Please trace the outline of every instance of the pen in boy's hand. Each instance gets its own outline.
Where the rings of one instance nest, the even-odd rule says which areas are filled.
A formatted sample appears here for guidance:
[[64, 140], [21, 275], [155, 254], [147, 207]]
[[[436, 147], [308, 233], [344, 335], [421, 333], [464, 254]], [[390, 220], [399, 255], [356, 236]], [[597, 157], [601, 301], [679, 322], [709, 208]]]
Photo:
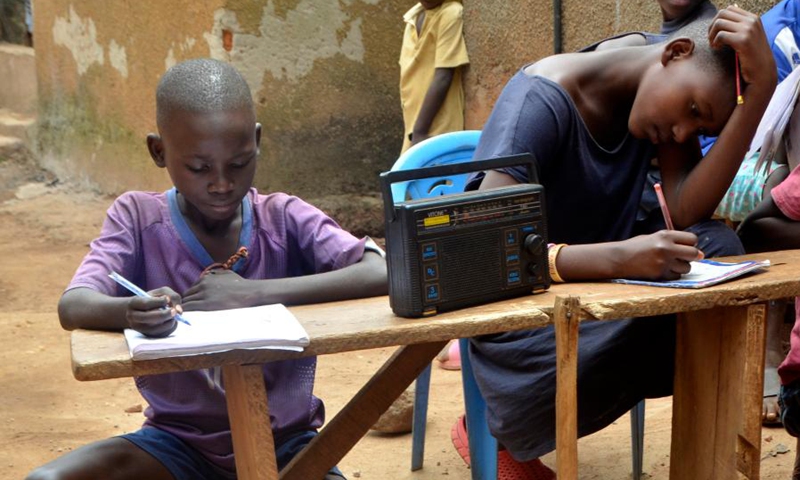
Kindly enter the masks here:
[[658, 182], [653, 186], [656, 193], [665, 222], [666, 228], [670, 230], [674, 230], [674, 226], [672, 222], [671, 218], [665, 198], [660, 184]]
[[[141, 297], [145, 297], [152, 298], [152, 296], [119, 274], [115, 272], [111, 272], [108, 276], [117, 282], [117, 283], [129, 291], [137, 296]], [[190, 326], [191, 324], [179, 314], [176, 314], [174, 318], [178, 321]]]

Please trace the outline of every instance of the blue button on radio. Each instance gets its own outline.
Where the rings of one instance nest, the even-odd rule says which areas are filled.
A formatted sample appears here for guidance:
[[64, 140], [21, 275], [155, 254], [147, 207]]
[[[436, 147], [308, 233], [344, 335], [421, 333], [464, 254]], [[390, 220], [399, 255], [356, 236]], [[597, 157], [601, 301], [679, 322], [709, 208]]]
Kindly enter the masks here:
[[422, 259], [425, 261], [429, 260], [433, 260], [437, 258], [437, 251], [435, 243], [431, 243], [422, 245]]
[[505, 242], [506, 246], [516, 246], [518, 243], [518, 233], [516, 229], [512, 230], [507, 230], [505, 233]]
[[424, 269], [425, 279], [428, 280], [434, 280], [438, 278], [438, 266], [435, 264], [428, 264], [430, 265], [425, 265]]
[[426, 286], [426, 300], [430, 302], [430, 301], [434, 301], [439, 299], [439, 288], [438, 284], [430, 284]]

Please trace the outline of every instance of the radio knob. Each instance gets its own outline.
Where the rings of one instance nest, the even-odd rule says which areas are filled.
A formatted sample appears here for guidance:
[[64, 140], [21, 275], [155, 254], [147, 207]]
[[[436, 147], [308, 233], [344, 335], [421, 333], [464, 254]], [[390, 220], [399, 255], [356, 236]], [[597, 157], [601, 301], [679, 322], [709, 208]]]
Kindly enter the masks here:
[[543, 251], [544, 244], [544, 240], [542, 236], [535, 234], [531, 234], [526, 236], [524, 242], [524, 247], [527, 252], [532, 255], [541, 255]]
[[536, 277], [539, 275], [539, 271], [538, 264], [536, 263], [529, 263], [527, 267], [528, 273]]

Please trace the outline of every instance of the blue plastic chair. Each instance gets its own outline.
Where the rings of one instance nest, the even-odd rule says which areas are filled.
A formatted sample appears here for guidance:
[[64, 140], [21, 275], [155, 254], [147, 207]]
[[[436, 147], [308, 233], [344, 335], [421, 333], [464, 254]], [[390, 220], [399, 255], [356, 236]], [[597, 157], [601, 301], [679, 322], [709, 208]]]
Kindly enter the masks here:
[[[486, 405], [475, 380], [469, 357], [469, 339], [460, 339], [462, 381], [463, 385], [472, 480], [497, 480], [497, 440], [490, 434], [486, 420]], [[471, 161], [482, 132], [473, 130], [447, 133], [426, 140], [410, 148], [398, 158], [391, 170], [403, 170]], [[391, 184], [393, 202], [417, 199], [463, 192], [466, 184], [467, 174], [429, 178]], [[416, 382], [412, 436], [412, 470], [422, 469], [423, 464], [424, 448], [431, 369], [430, 364], [418, 377]], [[631, 410], [631, 421], [634, 480], [640, 480], [642, 469], [644, 410], [644, 400]]]
[[[496, 478], [497, 466], [497, 442], [490, 434], [485, 419], [485, 403], [477, 387], [467, 355], [468, 339], [460, 339], [462, 376], [473, 478]], [[393, 164], [392, 171], [403, 170], [471, 161], [480, 136], [481, 131], [459, 131], [433, 137], [410, 148]], [[395, 183], [391, 187], [394, 202], [463, 192], [466, 185], [467, 173], [453, 176], [422, 179]], [[412, 437], [412, 470], [421, 469], [423, 464], [425, 435], [431, 370], [430, 364], [418, 377], [416, 383]], [[476, 472], [486, 472], [481, 476], [476, 476]]]

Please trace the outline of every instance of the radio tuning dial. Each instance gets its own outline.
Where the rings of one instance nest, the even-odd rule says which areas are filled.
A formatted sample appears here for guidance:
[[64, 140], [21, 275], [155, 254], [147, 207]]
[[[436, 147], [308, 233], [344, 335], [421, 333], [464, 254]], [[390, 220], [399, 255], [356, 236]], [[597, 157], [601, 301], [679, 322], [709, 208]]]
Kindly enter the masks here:
[[526, 236], [524, 242], [524, 247], [527, 252], [531, 255], [539, 255], [542, 253], [544, 246], [544, 241], [543, 237], [537, 234], [531, 234]]

